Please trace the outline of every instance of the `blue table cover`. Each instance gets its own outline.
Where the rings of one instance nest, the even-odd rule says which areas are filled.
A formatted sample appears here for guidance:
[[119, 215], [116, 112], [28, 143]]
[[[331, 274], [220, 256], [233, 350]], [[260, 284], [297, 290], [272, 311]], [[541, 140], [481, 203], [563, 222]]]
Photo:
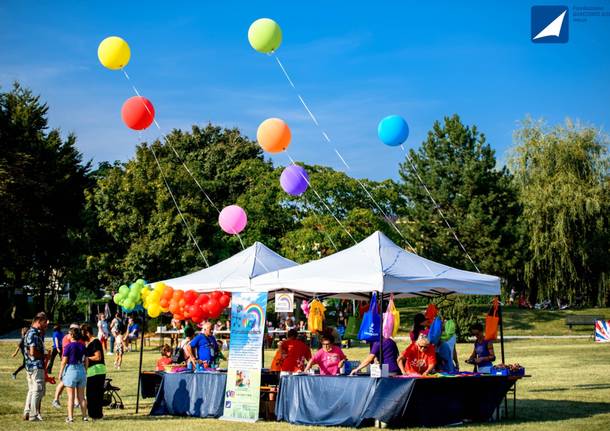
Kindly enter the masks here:
[[417, 379], [332, 376], [294, 375], [281, 377], [279, 395], [276, 404], [277, 419], [297, 424], [347, 426], [357, 427], [371, 422], [376, 419], [394, 426], [436, 426], [458, 423], [464, 420], [484, 421], [488, 420], [514, 382], [506, 377], [491, 376]]
[[152, 409], [149, 415], [169, 415], [178, 416], [211, 417], [216, 418], [222, 416], [223, 410], [226, 381], [226, 374], [222, 373], [168, 373], [164, 375]]

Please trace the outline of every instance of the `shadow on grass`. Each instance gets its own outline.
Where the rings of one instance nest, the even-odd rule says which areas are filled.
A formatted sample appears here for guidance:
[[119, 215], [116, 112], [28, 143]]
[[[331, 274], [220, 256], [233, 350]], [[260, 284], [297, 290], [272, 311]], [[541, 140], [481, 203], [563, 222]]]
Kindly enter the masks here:
[[517, 419], [513, 422], [520, 423], [535, 421], [560, 421], [578, 418], [585, 418], [604, 413], [610, 413], [610, 403], [589, 402], [565, 400], [529, 399], [517, 401]]

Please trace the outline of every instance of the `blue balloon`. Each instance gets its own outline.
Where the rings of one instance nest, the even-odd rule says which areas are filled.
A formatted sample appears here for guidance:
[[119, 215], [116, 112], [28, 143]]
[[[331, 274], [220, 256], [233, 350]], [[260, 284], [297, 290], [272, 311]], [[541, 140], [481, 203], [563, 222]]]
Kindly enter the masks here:
[[378, 129], [378, 137], [385, 145], [392, 146], [398, 146], [405, 142], [409, 134], [409, 128], [406, 121], [401, 117], [397, 115], [391, 115], [384, 118], [379, 122]]

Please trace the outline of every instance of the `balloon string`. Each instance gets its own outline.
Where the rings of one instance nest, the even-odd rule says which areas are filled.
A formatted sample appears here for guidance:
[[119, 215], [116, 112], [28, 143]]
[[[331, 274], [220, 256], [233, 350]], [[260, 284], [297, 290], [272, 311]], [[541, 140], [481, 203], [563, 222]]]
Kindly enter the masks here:
[[431, 193], [429, 189], [421, 177], [417, 168], [405, 147], [401, 144], [400, 146], [405, 154], [408, 161], [413, 170], [414, 173], [426, 192], [434, 207], [438, 212], [450, 231], [457, 242], [467, 257], [476, 270], [476, 271], [480, 273], [480, 271], [463, 244], [458, 237], [456, 232], [445, 216], [440, 206], [436, 201]]
[[[210, 267], [209, 263], [201, 249], [197, 241], [192, 233], [190, 228], [184, 216], [170, 187], [166, 177], [154, 149], [154, 144], [149, 146], [150, 147], [156, 163], [162, 178], [168, 191], [175, 206], [186, 228], [188, 235], [195, 245], [205, 263], [206, 267]], [[142, 142], [141, 133], [139, 131], [139, 138], [141, 144]]]
[[[315, 116], [297, 89], [283, 64], [280, 60], [278, 54], [273, 54], [276, 61], [287, 80], [293, 89], [297, 92], [297, 96], [302, 105], [307, 112], [314, 123], [317, 126], [327, 143], [332, 144], [332, 142], [325, 130], [323, 130]], [[417, 250], [412, 245], [397, 226], [374, 198], [363, 182], [358, 177], [353, 177], [368, 197], [374, 204], [385, 220], [398, 234], [406, 243], [413, 253], [417, 254]], [[334, 151], [348, 171], [352, 169], [350, 166], [335, 146]]]
[[[183, 158], [178, 153], [168, 136], [164, 133], [156, 119], [146, 104], [147, 103], [142, 103], [147, 111], [153, 118], [153, 122], [158, 130], [164, 142], [166, 142], [169, 146], [178, 160], [193, 180], [212, 207], [216, 210], [220, 216], [220, 211], [187, 165]], [[141, 97], [137, 88], [133, 85], [131, 80], [124, 67], [122, 68], [123, 74], [131, 85], [132, 88], [136, 95]], [[244, 243], [238, 233], [237, 235], [243, 251], [245, 249]], [[195, 243], [198, 249], [200, 248], [196, 242]], [[206, 259], [206, 265], [209, 266]]]
[[[214, 209], [220, 214], [220, 210], [214, 203], [210, 197], [206, 192], [200, 183], [182, 158], [177, 151], [169, 138], [162, 130], [159, 124], [155, 118], [153, 113], [151, 112], [146, 104], [143, 104], [145, 108], [153, 118], [153, 122], [158, 130], [162, 138], [169, 146], [177, 158], [184, 168], [194, 181], [207, 200]], [[125, 76], [131, 84], [130, 76], [127, 73], [123, 67], [123, 72]], [[140, 94], [136, 87], [132, 84], [132, 88], [136, 95], [140, 96]]]
[[[355, 244], [359, 244], [352, 235], [347, 229], [341, 222], [328, 205], [322, 198], [315, 188], [314, 188], [309, 180], [303, 173], [299, 171], [301, 176], [306, 182], [318, 199], [331, 215], [340, 226], [347, 234], [352, 240]], [[287, 156], [292, 164], [296, 165], [295, 161], [290, 155], [287, 150], [286, 152]]]

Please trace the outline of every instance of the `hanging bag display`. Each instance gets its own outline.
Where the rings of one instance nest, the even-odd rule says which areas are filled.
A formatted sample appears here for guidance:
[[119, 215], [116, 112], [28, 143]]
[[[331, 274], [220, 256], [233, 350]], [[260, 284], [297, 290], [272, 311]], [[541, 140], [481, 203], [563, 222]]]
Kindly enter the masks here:
[[492, 305], [485, 320], [485, 341], [492, 341], [497, 339], [499, 320], [499, 302], [497, 297], [493, 299]]
[[392, 294], [385, 313], [383, 315], [383, 338], [389, 338], [394, 337], [398, 331], [400, 323], [400, 315], [397, 310], [394, 303], [394, 299]]
[[374, 292], [369, 309], [363, 316], [362, 323], [359, 330], [358, 339], [366, 341], [378, 341], [380, 336], [381, 328], [381, 316], [380, 316], [377, 304], [377, 297], [376, 292]]

